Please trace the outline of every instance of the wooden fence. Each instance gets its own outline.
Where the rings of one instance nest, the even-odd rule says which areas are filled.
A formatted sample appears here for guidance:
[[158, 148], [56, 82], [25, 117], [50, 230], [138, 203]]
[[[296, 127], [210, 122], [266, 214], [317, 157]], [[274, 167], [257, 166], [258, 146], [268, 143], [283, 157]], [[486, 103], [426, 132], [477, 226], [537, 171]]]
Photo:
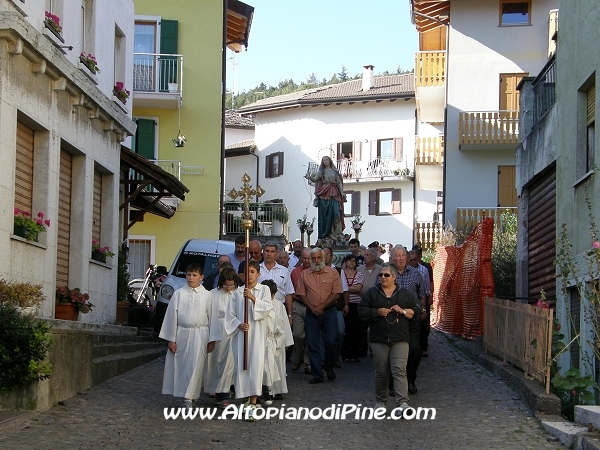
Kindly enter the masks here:
[[486, 353], [490, 353], [501, 357], [504, 363], [510, 363], [524, 371], [526, 377], [530, 376], [545, 384], [546, 394], [549, 394], [550, 382], [550, 369], [549, 362], [551, 358], [552, 334], [553, 310], [500, 299], [486, 297], [484, 313], [484, 348]]

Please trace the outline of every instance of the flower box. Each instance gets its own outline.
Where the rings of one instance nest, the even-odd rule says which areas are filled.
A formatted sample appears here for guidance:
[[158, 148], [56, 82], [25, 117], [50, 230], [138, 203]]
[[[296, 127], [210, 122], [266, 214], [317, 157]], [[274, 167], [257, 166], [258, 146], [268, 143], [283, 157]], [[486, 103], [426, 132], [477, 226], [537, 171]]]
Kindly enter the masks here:
[[64, 40], [64, 39], [61, 34], [57, 32], [55, 28], [53, 28], [53, 26], [46, 21], [43, 23], [45, 24], [45, 28], [62, 43], [66, 42]]
[[96, 261], [103, 262], [101, 263], [106, 263], [106, 257], [107, 255], [100, 252], [96, 250], [93, 250], [92, 253], [91, 258]]
[[77, 308], [74, 304], [55, 304], [55, 318], [57, 319], [66, 320], [77, 321], [78, 319], [79, 312]]

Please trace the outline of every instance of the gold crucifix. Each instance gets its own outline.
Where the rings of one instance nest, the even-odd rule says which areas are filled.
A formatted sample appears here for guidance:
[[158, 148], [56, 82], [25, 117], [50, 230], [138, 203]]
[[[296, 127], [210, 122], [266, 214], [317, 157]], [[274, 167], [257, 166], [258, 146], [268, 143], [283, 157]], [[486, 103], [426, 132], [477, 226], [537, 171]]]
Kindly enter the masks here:
[[[233, 189], [227, 195], [235, 201], [238, 197], [244, 200], [244, 210], [242, 216], [241, 226], [244, 231], [245, 229], [245, 286], [249, 286], [249, 280], [248, 276], [249, 272], [248, 268], [249, 258], [249, 249], [250, 231], [253, 227], [253, 220], [249, 205], [250, 201], [250, 197], [255, 196], [261, 197], [265, 192], [259, 185], [256, 189], [252, 188], [249, 183], [251, 180], [250, 176], [246, 172], [241, 179], [243, 182], [243, 186], [239, 192]], [[244, 331], [244, 347], [243, 370], [248, 370], [248, 331]], [[246, 298], [244, 306], [244, 323], [248, 325], [248, 299]]]

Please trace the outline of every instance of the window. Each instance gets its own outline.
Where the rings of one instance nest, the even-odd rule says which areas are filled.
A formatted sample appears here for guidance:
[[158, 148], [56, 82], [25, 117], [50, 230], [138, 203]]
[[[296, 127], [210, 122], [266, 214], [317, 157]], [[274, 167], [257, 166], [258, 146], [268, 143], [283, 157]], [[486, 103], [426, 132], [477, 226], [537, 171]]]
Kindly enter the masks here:
[[95, 31], [93, 26], [94, 22], [93, 18], [94, 16], [94, 0], [82, 0], [81, 7], [81, 47], [82, 51], [96, 56], [94, 36]]
[[590, 171], [595, 163], [595, 88], [595, 84], [587, 91], [587, 109], [586, 132], [586, 172]]
[[383, 159], [392, 159], [394, 155], [393, 154], [393, 139], [385, 139], [383, 140], [378, 140], [377, 145], [377, 157]]
[[369, 215], [390, 215], [401, 214], [401, 189], [385, 188], [381, 189], [373, 190], [369, 191]]
[[17, 122], [16, 147], [16, 158], [15, 195], [14, 203], [15, 207], [25, 211], [32, 212], [34, 158], [34, 130], [30, 128], [21, 122]]
[[[125, 76], [126, 70], [125, 66], [126, 62], [125, 60], [126, 56], [126, 40], [124, 34], [119, 27], [115, 25], [114, 57], [114, 84], [119, 81], [125, 82]], [[126, 89], [131, 89], [131, 87], [125, 86]]]
[[129, 239], [129, 248], [128, 253], [130, 278], [132, 279], [145, 277], [145, 272], [150, 264], [154, 263], [155, 253], [155, 236], [137, 236], [131, 235]]
[[342, 142], [330, 145], [330, 152], [329, 156], [331, 157], [333, 161], [338, 161], [346, 159], [348, 160], [361, 161], [361, 141], [355, 141], [351, 142]]
[[283, 166], [284, 156], [283, 152], [279, 152], [268, 155], [266, 158], [265, 171], [265, 178], [274, 178], [283, 175]]
[[347, 201], [344, 205], [344, 217], [351, 217], [355, 215], [360, 212], [360, 191], [347, 190], [349, 191], [344, 191]]
[[530, 23], [531, 0], [524, 1], [514, 0], [500, 0], [500, 25], [506, 25], [510, 26], [515, 25], [529, 25]]

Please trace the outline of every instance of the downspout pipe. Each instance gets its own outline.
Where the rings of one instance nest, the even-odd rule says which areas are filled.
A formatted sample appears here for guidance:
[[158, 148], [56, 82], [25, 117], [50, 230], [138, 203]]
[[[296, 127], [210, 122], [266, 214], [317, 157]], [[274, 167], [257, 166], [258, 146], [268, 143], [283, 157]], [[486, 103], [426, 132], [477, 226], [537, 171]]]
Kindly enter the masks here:
[[223, 225], [224, 217], [223, 213], [224, 203], [225, 162], [225, 116], [226, 94], [226, 60], [227, 24], [228, 0], [223, 0], [223, 24], [222, 28], [223, 32], [222, 41], [222, 83], [221, 87], [222, 91], [222, 101], [221, 136], [221, 147], [220, 170], [219, 197], [219, 239], [223, 239]]

